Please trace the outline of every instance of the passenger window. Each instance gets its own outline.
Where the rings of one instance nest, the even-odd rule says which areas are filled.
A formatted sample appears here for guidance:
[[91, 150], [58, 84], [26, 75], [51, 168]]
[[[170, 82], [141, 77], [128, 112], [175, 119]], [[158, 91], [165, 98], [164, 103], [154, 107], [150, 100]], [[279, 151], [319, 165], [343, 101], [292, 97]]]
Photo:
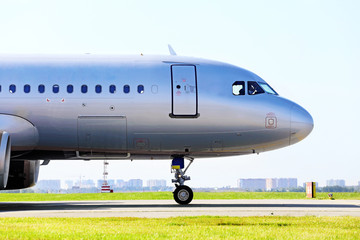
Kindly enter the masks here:
[[102, 89], [102, 86], [100, 85], [96, 85], [95, 88], [95, 92], [97, 93], [101, 93]]
[[0, 86], [0, 93], [1, 91], [1, 84]]
[[26, 84], [25, 86], [24, 84], [24, 91], [25, 93], [29, 93], [30, 91], [30, 85]]
[[45, 89], [45, 86], [41, 84], [41, 85], [38, 86], [38, 89], [39, 93], [44, 93]]
[[257, 82], [251, 81], [249, 81], [248, 84], [248, 93], [249, 95], [253, 95], [265, 93], [265, 91], [259, 86]]
[[53, 84], [53, 93], [59, 93], [59, 85], [55, 84], [54, 86]]
[[87, 93], [88, 89], [87, 85], [82, 85], [81, 88], [81, 92], [83, 93]]
[[144, 93], [144, 86], [142, 85], [138, 85], [138, 90], [137, 88], [138, 92], [139, 93], [141, 94]]
[[115, 93], [116, 91], [116, 86], [114, 85], [110, 85], [109, 90], [110, 93]]
[[126, 93], [126, 94], [130, 92], [130, 86], [129, 85], [125, 85], [123, 89], [124, 93]]
[[73, 93], [73, 88], [74, 90], [73, 85], [67, 85], [67, 92], [69, 93]]
[[151, 90], [153, 94], [157, 94], [158, 92], [158, 86], [156, 85], [152, 85]]
[[15, 93], [16, 91], [16, 86], [13, 84], [9, 86], [9, 92], [11, 93]]
[[232, 88], [233, 95], [245, 95], [245, 82], [243, 81], [237, 81], [233, 83]]

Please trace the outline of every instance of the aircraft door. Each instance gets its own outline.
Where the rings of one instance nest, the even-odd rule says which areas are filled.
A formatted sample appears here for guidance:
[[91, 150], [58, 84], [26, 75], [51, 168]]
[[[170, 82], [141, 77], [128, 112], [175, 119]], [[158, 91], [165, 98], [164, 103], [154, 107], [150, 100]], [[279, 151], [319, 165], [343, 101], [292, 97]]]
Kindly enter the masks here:
[[197, 84], [196, 65], [171, 65], [172, 101], [172, 112], [170, 113], [170, 117], [177, 118], [196, 118], [199, 116], [198, 111], [198, 97]]

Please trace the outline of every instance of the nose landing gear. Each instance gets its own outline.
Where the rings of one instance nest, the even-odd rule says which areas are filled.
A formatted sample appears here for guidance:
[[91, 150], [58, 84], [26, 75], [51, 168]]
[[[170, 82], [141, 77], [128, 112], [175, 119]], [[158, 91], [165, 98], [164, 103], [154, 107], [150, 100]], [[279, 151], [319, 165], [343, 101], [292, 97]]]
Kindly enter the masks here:
[[171, 169], [172, 173], [175, 173], [175, 179], [172, 179], [172, 182], [175, 183], [176, 188], [174, 192], [173, 193], [174, 199], [178, 204], [185, 205], [189, 204], [192, 201], [193, 197], [193, 192], [191, 188], [185, 185], [184, 186], [185, 181], [190, 180], [190, 177], [185, 175], [186, 172], [189, 167], [192, 163], [194, 159], [190, 157], [190, 162], [183, 172], [182, 170], [184, 167], [184, 158], [182, 157], [175, 157], [172, 161]]

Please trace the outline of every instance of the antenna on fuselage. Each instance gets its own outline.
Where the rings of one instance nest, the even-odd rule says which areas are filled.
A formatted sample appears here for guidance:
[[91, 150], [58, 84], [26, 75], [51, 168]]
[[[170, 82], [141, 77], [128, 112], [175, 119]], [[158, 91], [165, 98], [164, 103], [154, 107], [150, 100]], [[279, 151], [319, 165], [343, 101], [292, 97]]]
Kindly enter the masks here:
[[168, 44], [168, 48], [170, 53], [170, 55], [178, 55], [176, 53], [170, 44]]

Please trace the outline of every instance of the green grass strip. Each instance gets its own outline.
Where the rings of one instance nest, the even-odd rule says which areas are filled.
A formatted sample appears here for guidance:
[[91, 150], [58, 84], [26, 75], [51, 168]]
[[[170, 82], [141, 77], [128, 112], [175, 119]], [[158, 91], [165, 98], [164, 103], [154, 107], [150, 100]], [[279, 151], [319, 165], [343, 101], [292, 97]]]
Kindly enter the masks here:
[[[65, 201], [98, 200], [172, 200], [173, 198], [172, 192], [136, 192], [132, 193], [89, 193], [69, 194], [25, 193], [0, 193], [0, 202], [29, 201]], [[306, 199], [305, 193], [293, 192], [194, 192], [194, 199], [204, 199], [202, 200], [211, 199]], [[336, 200], [360, 200], [360, 193], [357, 192], [353, 193], [333, 193]], [[317, 199], [323, 200], [328, 199], [327, 193], [317, 193]]]
[[360, 218], [352, 217], [316, 217], [312, 216], [304, 217], [280, 217], [276, 216], [260, 217], [215, 217], [203, 216], [201, 217], [188, 217], [166, 218], [161, 219], [153, 218], [148, 219], [144, 218], [0, 218], [0, 239], [308, 239], [360, 239]]

